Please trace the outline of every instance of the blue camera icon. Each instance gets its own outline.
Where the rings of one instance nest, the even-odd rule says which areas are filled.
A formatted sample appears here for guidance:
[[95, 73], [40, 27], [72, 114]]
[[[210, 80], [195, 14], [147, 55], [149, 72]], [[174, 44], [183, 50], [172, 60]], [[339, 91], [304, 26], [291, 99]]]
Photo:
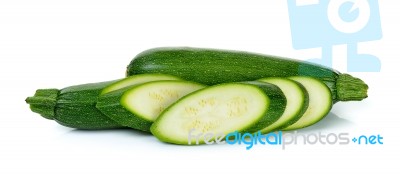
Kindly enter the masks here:
[[288, 4], [292, 38], [292, 44], [294, 49], [305, 49], [322, 47], [322, 58], [309, 60], [330, 67], [332, 66], [332, 45], [347, 44], [348, 49], [347, 58], [347, 71], [360, 72], [375, 72], [380, 71], [380, 59], [374, 56], [367, 54], [359, 54], [357, 51], [357, 43], [361, 42], [378, 40], [382, 38], [382, 32], [379, 11], [378, 0], [287, 0]]

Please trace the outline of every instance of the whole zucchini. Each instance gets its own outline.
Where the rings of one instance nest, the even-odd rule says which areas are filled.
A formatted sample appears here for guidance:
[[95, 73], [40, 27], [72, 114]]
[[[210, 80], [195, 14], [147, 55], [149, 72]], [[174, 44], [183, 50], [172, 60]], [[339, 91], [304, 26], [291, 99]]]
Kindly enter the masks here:
[[146, 73], [163, 73], [177, 76], [190, 81], [195, 81], [203, 84], [210, 85], [229, 82], [247, 81], [270, 77], [310, 76], [318, 79], [322, 81], [330, 88], [334, 102], [341, 101], [358, 101], [367, 97], [368, 86], [363, 81], [348, 74], [342, 74], [333, 69], [310, 63], [298, 60], [266, 55], [237, 51], [219, 50], [211, 49], [180, 47], [168, 47], [166, 48], [158, 48], [147, 50], [137, 55], [130, 63], [127, 68], [127, 76]]

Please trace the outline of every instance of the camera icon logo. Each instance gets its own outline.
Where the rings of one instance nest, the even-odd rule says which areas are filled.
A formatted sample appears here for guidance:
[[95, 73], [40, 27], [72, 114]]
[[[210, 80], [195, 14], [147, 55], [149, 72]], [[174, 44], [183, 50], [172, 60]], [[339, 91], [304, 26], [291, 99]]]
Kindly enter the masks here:
[[332, 46], [337, 45], [346, 44], [348, 48], [347, 51], [347, 71], [352, 72], [379, 72], [381, 68], [380, 60], [376, 56], [369, 54], [360, 54], [357, 50], [357, 44], [361, 42], [378, 40], [382, 38], [382, 32], [379, 11], [378, 0], [287, 0], [288, 4], [290, 22], [292, 38], [292, 44], [294, 49], [322, 48], [322, 57], [317, 59], [310, 59], [309, 61], [332, 67]]

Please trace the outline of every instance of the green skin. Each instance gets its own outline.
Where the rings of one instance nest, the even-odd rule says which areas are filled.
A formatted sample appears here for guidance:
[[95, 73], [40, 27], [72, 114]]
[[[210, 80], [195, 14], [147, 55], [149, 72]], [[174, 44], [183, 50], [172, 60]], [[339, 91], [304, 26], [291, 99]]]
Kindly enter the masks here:
[[[241, 127], [236, 130], [241, 133], [253, 133], [258, 131], [262, 129], [276, 121], [283, 114], [286, 104], [286, 98], [281, 90], [275, 85], [267, 83], [261, 82], [240, 82], [240, 83], [254, 86], [260, 90], [261, 95], [269, 96], [270, 104], [265, 113], [261, 114], [258, 121], [254, 123], [245, 124]], [[151, 127], [151, 133], [161, 141], [174, 144], [184, 145], [188, 145], [188, 140], [177, 140], [172, 136], [166, 136], [165, 133], [158, 131], [158, 125], [162, 125], [163, 114], [181, 104], [180, 102], [192, 96], [196, 96], [198, 92], [207, 91], [208, 88], [204, 88], [182, 98], [169, 107], [156, 119], [155, 123]], [[199, 144], [204, 144], [204, 140], [200, 140]], [[217, 86], [223, 86], [226, 84], [216, 85]], [[229, 132], [235, 132], [233, 131], [226, 131]], [[194, 143], [190, 145], [195, 145]]]
[[367, 91], [368, 87], [362, 80], [353, 77], [347, 74], [341, 74], [337, 71], [326, 67], [297, 60], [279, 57], [237, 51], [233, 51], [209, 49], [181, 47], [157, 48], [148, 50], [141, 53], [136, 56], [127, 67], [127, 76], [146, 73], [163, 73], [177, 76], [184, 79], [197, 82], [208, 85], [213, 85], [222, 83], [246, 81], [251, 81], [263, 78], [274, 77], [307, 76], [313, 77], [322, 81], [330, 88], [334, 101], [358, 101], [367, 97]]
[[104, 129], [123, 128], [123, 126], [115, 122], [99, 111], [95, 106], [99, 95], [103, 88], [115, 82], [116, 81], [108, 81], [110, 82], [92, 83], [68, 87], [60, 90], [56, 89], [38, 89], [33, 97], [28, 97], [25, 101], [29, 104], [32, 111], [40, 114], [45, 118], [53, 120], [64, 126], [80, 129], [86, 129], [90, 130], [95, 129]]

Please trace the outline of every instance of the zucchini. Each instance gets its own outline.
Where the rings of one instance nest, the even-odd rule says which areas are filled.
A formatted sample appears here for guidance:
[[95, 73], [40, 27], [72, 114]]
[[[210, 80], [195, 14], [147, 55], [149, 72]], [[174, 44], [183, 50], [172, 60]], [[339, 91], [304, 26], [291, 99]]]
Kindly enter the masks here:
[[131, 76], [120, 80], [108, 86], [102, 90], [101, 94], [103, 94], [120, 89], [130, 86], [144, 83], [153, 81], [164, 80], [182, 80], [179, 78], [171, 75], [161, 74], [142, 74], [139, 76]]
[[348, 74], [342, 74], [332, 69], [318, 65], [302, 61], [273, 56], [264, 55], [245, 52], [209, 49], [181, 47], [172, 47], [170, 48], [156, 48], [145, 51], [137, 55], [129, 64], [126, 72], [128, 76], [137, 74], [150, 73], [163, 73], [177, 76], [186, 80], [193, 81], [208, 85], [213, 85], [223, 83], [245, 81], [250, 81], [270, 77], [310, 76], [318, 79], [324, 82], [330, 89], [334, 101], [344, 101], [361, 100], [367, 97], [368, 86], [363, 81]]
[[177, 100], [187, 94], [194, 91], [205, 87], [205, 86], [197, 83], [185, 81], [164, 80], [162, 81], [155, 81], [131, 87], [125, 88], [104, 94], [99, 97], [96, 107], [106, 115], [115, 121], [124, 126], [144, 131], [149, 131], [150, 126], [153, 122], [164, 109]]
[[279, 78], [275, 77], [273, 78], [266, 78], [258, 80], [258, 81], [271, 83], [279, 87], [287, 98], [287, 102], [285, 110], [281, 117], [275, 122], [267, 127], [262, 129], [260, 133], [267, 133], [281, 129], [289, 126], [293, 124], [299, 120], [307, 109], [309, 104], [309, 100], [308, 93], [305, 89], [304, 86], [297, 82], [289, 79], [283, 78]]
[[288, 77], [291, 79], [300, 83], [304, 86], [308, 93], [309, 97], [309, 104], [307, 109], [299, 120], [293, 124], [283, 129], [284, 130], [291, 130], [300, 129], [315, 124], [327, 115], [332, 107], [333, 103], [331, 93], [328, 87], [324, 83], [319, 80], [313, 78], [296, 76], [297, 77]]
[[[212, 86], [192, 93], [182, 98], [168, 108], [159, 116], [151, 127], [152, 134], [162, 141], [175, 144], [200, 144], [205, 143], [204, 137], [208, 134], [212, 134], [213, 138], [220, 134], [225, 135], [233, 131], [244, 132], [255, 132], [273, 123], [283, 114], [286, 103], [286, 99], [281, 90], [276, 86], [271, 84], [259, 82], [248, 82], [244, 83], [230, 83]], [[198, 139], [197, 135], [204, 136]]]
[[143, 74], [141, 75], [132, 76], [124, 79], [106, 82], [85, 84], [68, 87], [61, 90], [55, 89], [38, 89], [33, 97], [28, 97], [25, 101], [29, 104], [32, 111], [40, 114], [45, 118], [54, 120], [60, 124], [68, 127], [80, 129], [103, 129], [120, 128], [124, 127], [105, 115], [95, 107], [99, 95], [108, 92], [112, 91], [128, 86], [156, 80], [175, 79], [180, 79], [171, 75], [153, 74]]
[[38, 89], [33, 97], [29, 97], [25, 100], [30, 105], [30, 109], [34, 112], [41, 114], [45, 118], [53, 120], [64, 126], [80, 129], [101, 129], [122, 128], [123, 126], [110, 119], [98, 110], [95, 106], [99, 94], [105, 87], [115, 82], [116, 81], [94, 83], [72, 86], [60, 90], [56, 89]]

